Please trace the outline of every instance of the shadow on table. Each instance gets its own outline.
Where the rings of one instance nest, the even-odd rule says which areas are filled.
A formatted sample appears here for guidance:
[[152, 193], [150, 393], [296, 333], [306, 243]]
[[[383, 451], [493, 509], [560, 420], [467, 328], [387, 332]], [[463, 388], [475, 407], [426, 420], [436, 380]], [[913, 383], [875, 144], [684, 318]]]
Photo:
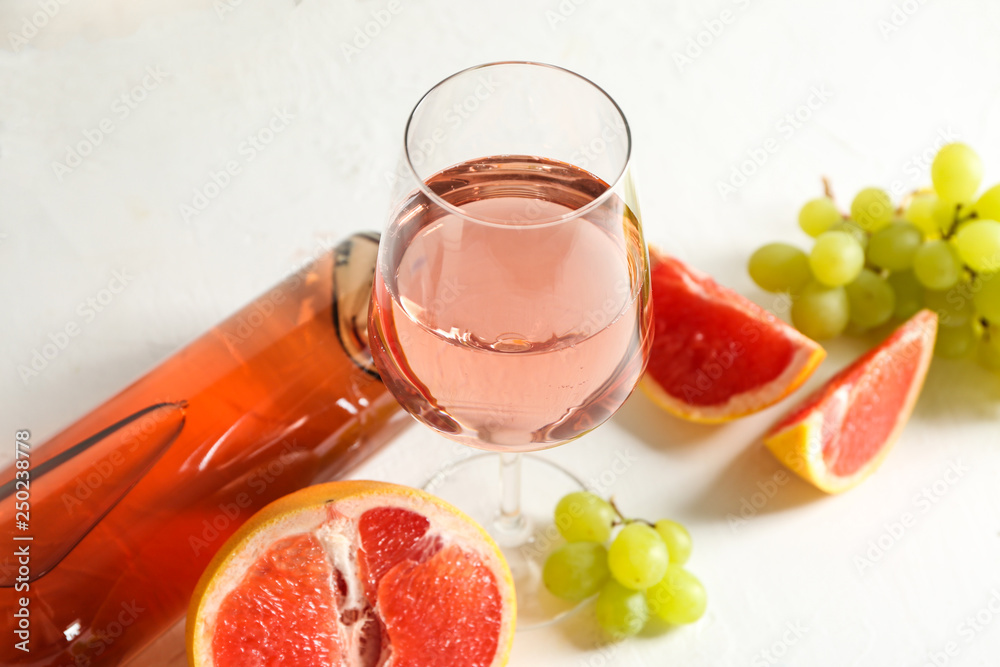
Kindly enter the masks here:
[[584, 603], [568, 617], [559, 622], [556, 627], [571, 643], [577, 650], [593, 653], [604, 657], [606, 661], [600, 664], [629, 664], [625, 662], [620, 663], [611, 659], [620, 653], [622, 658], [628, 657], [633, 647], [630, 643], [637, 640], [657, 638], [684, 628], [681, 626], [670, 625], [654, 617], [650, 617], [642, 631], [635, 638], [622, 642], [613, 641], [605, 634], [598, 624], [594, 612], [594, 598]]
[[[731, 516], [741, 517], [741, 513], [756, 515], [781, 511], [828, 497], [787, 469], [763, 446], [760, 437], [756, 437], [725, 465], [721, 473], [691, 501], [684, 513], [710, 519], [726, 519]], [[636, 392], [620, 410], [617, 424], [655, 449], [694, 446], [719, 437], [719, 430], [729, 427], [725, 425], [709, 425], [686, 422], [663, 411], [641, 392]], [[706, 457], [713, 456], [706, 448]], [[741, 430], [741, 437], [745, 437], [745, 430]]]
[[735, 522], [766, 514], [780, 512], [831, 497], [794, 474], [777, 460], [758, 438], [731, 460], [715, 478], [684, 509], [686, 514], [708, 519], [724, 520]]
[[977, 365], [974, 360], [967, 359], [955, 360], [935, 358], [932, 363], [920, 398], [915, 409], [914, 416], [923, 419], [937, 419], [952, 418], [958, 421], [994, 421], [1000, 418], [1000, 376]]
[[[787, 469], [763, 445], [760, 434], [726, 464], [720, 473], [690, 502], [685, 512], [707, 519], [737, 521], [746, 517], [780, 512], [830, 497]], [[1000, 377], [980, 367], [972, 359], [954, 360], [934, 358], [914, 415], [914, 420], [995, 421], [1000, 417]], [[729, 427], [698, 424], [685, 421], [666, 413], [640, 391], [636, 391], [619, 412], [617, 424], [639, 439], [658, 450], [704, 444], [708, 440], [719, 439], [720, 430]], [[866, 344], [861, 340], [834, 341], [832, 356], [838, 363], [821, 374], [788, 402], [789, 407], [801, 400], [814, 388], [877, 341], [873, 339]]]
[[616, 424], [655, 449], [662, 449], [666, 446], [686, 446], [700, 443], [715, 436], [717, 426], [689, 422], [673, 416], [659, 407], [640, 389], [636, 389], [615, 416]]

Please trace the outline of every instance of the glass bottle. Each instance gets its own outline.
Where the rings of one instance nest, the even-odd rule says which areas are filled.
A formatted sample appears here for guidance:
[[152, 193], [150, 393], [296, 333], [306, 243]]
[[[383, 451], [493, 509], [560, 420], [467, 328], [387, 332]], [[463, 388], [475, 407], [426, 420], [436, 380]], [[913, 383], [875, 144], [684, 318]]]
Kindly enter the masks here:
[[191, 593], [206, 564], [230, 535], [257, 510], [277, 498], [309, 484], [345, 475], [410, 422], [381, 382], [368, 356], [366, 324], [378, 235], [357, 233], [262, 295], [89, 414], [43, 444], [19, 445], [20, 455], [0, 479], [0, 665], [55, 666], [118, 665], [152, 641], [184, 615]]

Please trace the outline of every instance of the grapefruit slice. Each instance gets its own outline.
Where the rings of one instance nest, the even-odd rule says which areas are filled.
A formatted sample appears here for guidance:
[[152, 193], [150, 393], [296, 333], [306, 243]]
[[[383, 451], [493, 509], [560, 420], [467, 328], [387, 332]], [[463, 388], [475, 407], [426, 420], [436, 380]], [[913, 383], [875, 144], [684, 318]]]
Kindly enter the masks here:
[[423, 491], [381, 482], [343, 481], [309, 487], [280, 499], [257, 513], [221, 548], [203, 575], [192, 598], [186, 627], [189, 664], [195, 667], [499, 667], [507, 663], [515, 622], [515, 594], [510, 572], [494, 541], [476, 523], [453, 507]]
[[777, 402], [799, 387], [813, 373], [826, 354], [823, 348], [791, 326], [730, 289], [720, 286], [710, 277], [687, 266], [676, 259], [651, 250], [651, 277], [655, 332], [649, 362], [641, 386], [658, 405], [677, 416], [697, 422], [717, 423], [754, 413]]
[[786, 466], [819, 488], [830, 493], [837, 493], [856, 486], [879, 466], [904, 428], [921, 390], [932, 357], [937, 327], [937, 314], [923, 309], [903, 324], [881, 344], [836, 375], [769, 431], [763, 442]]

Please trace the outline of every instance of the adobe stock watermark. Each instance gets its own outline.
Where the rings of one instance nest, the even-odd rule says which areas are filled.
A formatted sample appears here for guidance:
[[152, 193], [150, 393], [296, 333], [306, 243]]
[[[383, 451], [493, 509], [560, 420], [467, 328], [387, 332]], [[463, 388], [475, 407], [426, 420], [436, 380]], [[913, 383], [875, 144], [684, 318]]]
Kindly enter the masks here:
[[755, 654], [750, 663], [751, 667], [769, 667], [773, 665], [786, 664], [784, 660], [791, 648], [797, 644], [810, 629], [799, 622], [786, 622], [783, 634], [768, 646]]
[[888, 17], [882, 18], [877, 22], [877, 26], [884, 41], [888, 41], [892, 36], [906, 26], [924, 5], [927, 4], [928, 0], [906, 0], [893, 5]]
[[560, 0], [555, 9], [548, 9], [545, 13], [545, 17], [549, 25], [550, 29], [554, 31], [558, 26], [565, 22], [576, 13], [577, 9], [589, 0]]
[[588, 477], [584, 482], [585, 489], [593, 494], [604, 497], [610, 496], [614, 486], [640, 459], [631, 449], [623, 448], [617, 450], [611, 461], [600, 473]]
[[53, 161], [51, 165], [54, 173], [60, 182], [82, 164], [85, 158], [93, 154], [106, 138], [117, 129], [116, 122], [123, 122], [147, 99], [150, 93], [158, 88], [168, 75], [157, 66], [147, 66], [139, 83], [117, 97], [110, 105], [111, 115], [104, 117], [92, 127], [84, 128], [81, 132], [83, 138], [73, 144], [66, 146], [63, 161]]
[[286, 110], [275, 108], [271, 117], [262, 127], [250, 135], [238, 146], [237, 153], [241, 159], [230, 159], [217, 170], [210, 171], [208, 179], [200, 186], [194, 188], [191, 201], [179, 204], [179, 214], [184, 222], [188, 223], [207, 209], [212, 202], [219, 197], [224, 190], [230, 186], [236, 176], [242, 173], [244, 166], [250, 163], [262, 152], [283, 132], [289, 127], [295, 116]]
[[[629, 667], [646, 667], [648, 663], [641, 657], [633, 642], [611, 640], [603, 630], [595, 626], [590, 629], [587, 636], [582, 639], [582, 643], [589, 647], [588, 654], [580, 657], [577, 663], [578, 667], [612, 667], [616, 666]], [[633, 612], [626, 611], [625, 625], [631, 625], [634, 620], [637, 624], [646, 622], [643, 618], [634, 619]]]
[[996, 269], [1000, 267], [1000, 254], [991, 256], [984, 264], [993, 268], [992, 272], [976, 272], [969, 281], [959, 283], [947, 290], [944, 294], [945, 303], [934, 308], [938, 316], [939, 325], [945, 327], [952, 327], [965, 326], [970, 320], [975, 296], [991, 281], [997, 279]]
[[726, 201], [730, 196], [746, 185], [753, 176], [786, 144], [814, 117], [816, 113], [832, 99], [834, 95], [824, 83], [810, 88], [808, 97], [791, 111], [783, 115], [774, 125], [775, 133], [765, 139], [756, 146], [746, 149], [746, 158], [732, 167], [726, 180], [718, 180], [716, 186], [722, 201]]
[[752, 0], [731, 0], [735, 10], [728, 8], [721, 11], [717, 17], [704, 20], [702, 24], [702, 29], [687, 38], [682, 48], [673, 52], [672, 56], [678, 72], [682, 73], [712, 47], [730, 25], [735, 24], [744, 11], [752, 5]]
[[[609, 463], [599, 472], [589, 477], [584, 482], [584, 490], [603, 498], [609, 498], [616, 483], [634, 467], [640, 458], [631, 450], [624, 447], [617, 450]], [[559, 526], [554, 522], [535, 532], [532, 540], [522, 545], [519, 549], [525, 557], [540, 563], [547, 557], [555, 545], [563, 541]], [[586, 509], [581, 505], [576, 506], [572, 503], [566, 508], [571, 517], [579, 517]]]
[[294, 439], [289, 442], [285, 442], [280, 453], [266, 464], [261, 465], [248, 475], [244, 483], [246, 489], [230, 496], [230, 500], [218, 504], [218, 511], [210, 518], [203, 519], [197, 533], [193, 533], [188, 536], [188, 543], [194, 556], [209, 548], [211, 544], [226, 536], [240, 524], [239, 518], [246, 513], [251, 514], [260, 507], [260, 500], [255, 504], [254, 498], [265, 493], [270, 486], [280, 479], [295, 461], [297, 454], [303, 453], [307, 450]]
[[[707, 356], [703, 354], [701, 363], [693, 378], [685, 383], [680, 389], [686, 401], [696, 403], [715, 387], [716, 383], [725, 376], [734, 372], [742, 372], [742, 367], [737, 367], [737, 362], [743, 358], [760, 338], [767, 324], [762, 322], [754, 321], [744, 323], [740, 328], [738, 337], [725, 341], [725, 346], [719, 346]], [[791, 299], [786, 295], [778, 295], [774, 304], [782, 304]]]
[[587, 312], [579, 328], [578, 336], [582, 339], [588, 338], [611, 325], [630, 303], [637, 288], [633, 288], [630, 280], [618, 280], [615, 285], [613, 292], [614, 296], [609, 294], [598, 307]]
[[242, 6], [244, 0], [214, 0], [213, 4], [213, 8], [220, 21], [224, 21], [227, 15], [231, 13], [241, 6]]
[[599, 133], [588, 142], [580, 145], [570, 158], [571, 163], [583, 169], [587, 169], [591, 164], [608, 151], [610, 146], [621, 146], [624, 154], [624, 144], [620, 141], [627, 131], [626, 123], [622, 116], [615, 114], [612, 120], [604, 123]]
[[[443, 115], [444, 126], [438, 126], [411, 141], [407, 148], [410, 160], [415, 168], [422, 166], [435, 153], [437, 149], [449, 136], [450, 132], [460, 127], [478, 111], [483, 103], [489, 99], [501, 84], [490, 74], [483, 74], [478, 77], [475, 88], [462, 99], [454, 103]], [[397, 170], [385, 172], [386, 183], [391, 187], [395, 186], [400, 180], [409, 178], [409, 170], [404, 160], [400, 160]]]
[[232, 316], [219, 325], [219, 329], [227, 343], [234, 346], [246, 342], [288, 298], [288, 294], [299, 288], [306, 279], [300, 272], [296, 272], [283, 280], [275, 287], [261, 295], [250, 305]]
[[893, 179], [890, 183], [888, 191], [894, 198], [899, 198], [917, 185], [926, 181], [934, 158], [942, 147], [961, 140], [961, 135], [950, 126], [936, 129], [933, 139], [921, 151], [914, 153], [907, 157], [899, 169], [903, 177]]
[[113, 476], [116, 470], [127, 463], [135, 460], [128, 455], [133, 454], [157, 432], [162, 425], [176, 418], [177, 410], [182, 408], [186, 403], [164, 404], [142, 416], [124, 427], [114, 436], [118, 438], [119, 446], [91, 463], [75, 477], [74, 485], [63, 492], [60, 498], [67, 513], [72, 514], [77, 507], [83, 506], [90, 497]]
[[[903, 163], [900, 170], [905, 178], [894, 178], [886, 191], [895, 199], [903, 198], [908, 191], [913, 191], [917, 185], [926, 178], [934, 158], [942, 146], [959, 140], [960, 136], [950, 127], [937, 130], [933, 140], [919, 152], [910, 155]], [[878, 198], [871, 198], [867, 205], [859, 211], [855, 217], [855, 221], [860, 228], [870, 232], [874, 231], [876, 225], [887, 213], [895, 210], [892, 201]]]
[[739, 508], [736, 514], [731, 512], [726, 515], [727, 522], [732, 532], [737, 533], [766, 506], [792, 478], [786, 470], [782, 469], [777, 471], [768, 479], [762, 481], [758, 480], [756, 484], [757, 489], [748, 496], [741, 497]]
[[[93, 665], [91, 658], [86, 654], [90, 654], [95, 658], [100, 657], [131, 627], [146, 609], [138, 605], [135, 599], [129, 602], [122, 602], [120, 610], [107, 625], [99, 629], [91, 629], [92, 638], [83, 644], [78, 651], [73, 664], [78, 665]], [[80, 633], [82, 629], [78, 623], [75, 623], [64, 631], [67, 640], [75, 639]]]
[[352, 40], [348, 42], [340, 42], [340, 48], [345, 61], [349, 64], [374, 42], [401, 12], [403, 8], [402, 0], [388, 0], [384, 7], [370, 12], [370, 19], [363, 24], [355, 26]]
[[1000, 614], [1000, 588], [994, 587], [989, 592], [990, 596], [986, 603], [971, 614], [965, 617], [957, 626], [954, 632], [959, 638], [948, 640], [940, 649], [927, 652], [926, 659], [920, 667], [945, 667], [961, 654], [964, 647], [970, 644], [995, 621]]
[[10, 31], [7, 36], [11, 48], [15, 53], [25, 46], [45, 28], [60, 12], [63, 6], [67, 5], [70, 0], [39, 0], [37, 4], [38, 10], [27, 16], [22, 17], [20, 30], [16, 32]]
[[[729, 377], [744, 372], [746, 366], [741, 362], [759, 340], [768, 324], [765, 322], [753, 321], [744, 323], [736, 336], [727, 340], [723, 346], [718, 346], [708, 354], [700, 354], [700, 363], [693, 377], [683, 384], [680, 389], [686, 401], [698, 403], [716, 387], [717, 383], [725, 377]], [[790, 294], [780, 293], [772, 296], [771, 308], [767, 308], [767, 317], [776, 320], [779, 313], [785, 313], [790, 310], [792, 299]], [[787, 479], [781, 483], [787, 483]]]
[[906, 533], [918, 524], [920, 518], [928, 514], [969, 471], [968, 467], [959, 460], [950, 461], [948, 469], [937, 479], [921, 488], [912, 498], [913, 509], [905, 511], [895, 520], [883, 524], [883, 530], [877, 537], [869, 541], [863, 555], [855, 555], [853, 562], [860, 575], [873, 568], [902, 540]]
[[86, 325], [92, 323], [100, 313], [104, 312], [135, 278], [123, 268], [114, 272], [104, 287], [78, 304], [75, 311], [77, 317], [69, 320], [63, 326], [47, 335], [47, 341], [31, 350], [29, 362], [18, 365], [17, 370], [22, 382], [26, 385], [34, 378], [39, 376], [69, 345], [71, 341], [81, 333]]

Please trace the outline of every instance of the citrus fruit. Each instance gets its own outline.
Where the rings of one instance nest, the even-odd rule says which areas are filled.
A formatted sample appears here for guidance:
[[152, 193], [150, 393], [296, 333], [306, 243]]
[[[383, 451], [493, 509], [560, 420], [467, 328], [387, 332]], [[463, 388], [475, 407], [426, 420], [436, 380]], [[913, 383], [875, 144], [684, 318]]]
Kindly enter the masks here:
[[479, 526], [455, 508], [420, 490], [381, 482], [341, 481], [310, 487], [284, 497], [262, 509], [225, 543], [203, 574], [192, 599], [187, 622], [188, 663], [195, 667], [478, 667], [494, 667], [506, 664], [515, 624], [515, 595], [510, 572], [495, 544]]
[[937, 327], [937, 314], [925, 308], [903, 324], [882, 343], [839, 373], [765, 434], [764, 443], [786, 466], [822, 490], [835, 493], [854, 487], [878, 467], [904, 428], [922, 387], [933, 352]]
[[651, 250], [651, 280], [655, 330], [650, 357], [642, 387], [658, 405], [677, 416], [699, 422], [722, 422], [758, 411], [775, 403], [796, 389], [808, 378], [825, 356], [823, 348], [781, 320], [735, 292], [719, 285], [710, 277], [687, 266], [678, 260]]

